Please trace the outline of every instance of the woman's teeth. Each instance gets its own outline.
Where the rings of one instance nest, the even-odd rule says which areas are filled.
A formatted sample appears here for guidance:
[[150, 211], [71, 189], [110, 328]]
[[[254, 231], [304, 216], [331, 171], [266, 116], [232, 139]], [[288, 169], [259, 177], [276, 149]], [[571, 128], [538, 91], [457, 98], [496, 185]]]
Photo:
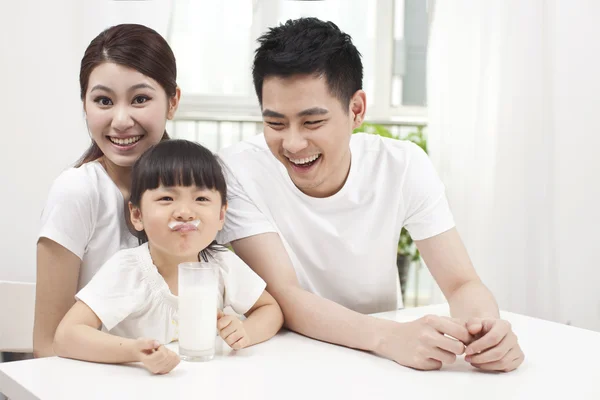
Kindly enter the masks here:
[[109, 137], [109, 139], [112, 143], [123, 146], [125, 145], [129, 145], [135, 143], [141, 139], [141, 134], [140, 136], [136, 136], [122, 139], [120, 138], [113, 137]]

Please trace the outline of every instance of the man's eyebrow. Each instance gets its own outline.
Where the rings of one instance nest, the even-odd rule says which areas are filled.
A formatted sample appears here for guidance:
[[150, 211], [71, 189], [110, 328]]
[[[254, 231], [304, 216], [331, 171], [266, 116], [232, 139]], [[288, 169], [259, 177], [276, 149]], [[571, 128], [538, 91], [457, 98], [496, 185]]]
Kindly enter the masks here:
[[302, 111], [297, 114], [298, 117], [308, 116], [323, 115], [327, 114], [329, 111], [326, 109], [319, 107], [314, 107]]
[[284, 118], [286, 117], [282, 114], [275, 111], [269, 109], [265, 109], [264, 111], [263, 109], [262, 116], [265, 117], [280, 118]]

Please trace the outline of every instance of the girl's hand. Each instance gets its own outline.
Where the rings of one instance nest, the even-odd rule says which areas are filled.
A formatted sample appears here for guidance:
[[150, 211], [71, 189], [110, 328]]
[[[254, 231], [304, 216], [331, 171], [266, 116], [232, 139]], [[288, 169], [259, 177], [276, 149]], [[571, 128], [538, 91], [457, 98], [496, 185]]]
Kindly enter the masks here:
[[140, 338], [135, 341], [135, 350], [137, 358], [144, 366], [149, 371], [154, 374], [166, 374], [176, 367], [180, 363], [180, 358], [178, 354], [168, 349], [157, 341], [152, 339]]
[[242, 349], [250, 344], [250, 340], [244, 326], [243, 322], [234, 316], [226, 315], [220, 310], [218, 310], [217, 317], [217, 327], [219, 331], [219, 334], [230, 347], [235, 350]]

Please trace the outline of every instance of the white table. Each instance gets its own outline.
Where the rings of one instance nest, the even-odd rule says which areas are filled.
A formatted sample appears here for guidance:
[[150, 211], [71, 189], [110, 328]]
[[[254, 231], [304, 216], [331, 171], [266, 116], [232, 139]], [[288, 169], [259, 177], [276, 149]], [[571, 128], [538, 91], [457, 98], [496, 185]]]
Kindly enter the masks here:
[[[288, 331], [283, 331], [274, 338], [262, 344], [233, 353], [220, 341], [215, 360], [207, 363], [181, 363], [171, 373], [161, 376], [151, 375], [139, 365], [107, 365], [57, 358], [29, 360], [0, 364], [0, 390], [13, 400], [26, 399], [169, 399], [328, 399], [504, 399], [600, 399], [600, 333], [585, 330], [504, 312], [503, 317], [511, 322], [526, 355], [526, 360], [520, 368], [510, 373], [487, 373], [476, 370], [460, 357], [454, 365], [445, 367], [440, 371], [421, 372], [407, 368], [365, 352], [353, 350], [309, 339]], [[405, 322], [427, 314], [448, 314], [447, 306], [442, 305], [378, 314], [378, 317]]]

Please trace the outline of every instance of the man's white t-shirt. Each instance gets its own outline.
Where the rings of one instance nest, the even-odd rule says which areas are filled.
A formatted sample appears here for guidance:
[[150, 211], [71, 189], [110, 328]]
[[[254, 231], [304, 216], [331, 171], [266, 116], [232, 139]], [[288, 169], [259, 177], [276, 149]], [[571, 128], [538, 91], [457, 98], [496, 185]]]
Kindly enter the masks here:
[[78, 168], [71, 168], [65, 171], [54, 181], [41, 217], [41, 227], [39, 238], [46, 237], [66, 248], [82, 260], [78, 288], [85, 286], [104, 263], [119, 250], [139, 246], [139, 240], [131, 234], [126, 224], [124, 213], [125, 202], [121, 192], [98, 161], [94, 161], [85, 164]]
[[396, 261], [399, 236], [404, 225], [415, 241], [429, 238], [455, 227], [445, 194], [445, 189], [426, 153], [412, 142], [385, 138], [368, 134], [353, 134], [351, 140], [351, 166], [346, 182], [340, 191], [327, 198], [315, 198], [306, 195], [295, 186], [283, 165], [271, 154], [262, 135], [222, 150], [219, 156], [225, 161], [228, 187], [228, 209], [225, 226], [218, 237], [219, 243], [228, 243], [234, 240], [268, 232], [278, 232], [290, 257], [300, 284], [304, 289], [362, 313], [372, 313], [393, 310], [401, 306]]
[[[172, 294], [166, 282], [152, 261], [147, 242], [139, 247], [119, 251], [109, 259], [87, 285], [77, 293], [76, 298], [89, 306], [102, 322], [102, 330], [121, 337], [136, 339], [142, 337], [158, 340], [162, 345], [178, 340], [178, 297]], [[266, 287], [266, 283], [232, 252], [225, 249], [222, 251], [211, 251], [213, 261], [219, 265], [219, 288], [217, 294], [217, 306], [221, 309], [229, 306], [238, 314], [243, 315], [256, 303]]]

